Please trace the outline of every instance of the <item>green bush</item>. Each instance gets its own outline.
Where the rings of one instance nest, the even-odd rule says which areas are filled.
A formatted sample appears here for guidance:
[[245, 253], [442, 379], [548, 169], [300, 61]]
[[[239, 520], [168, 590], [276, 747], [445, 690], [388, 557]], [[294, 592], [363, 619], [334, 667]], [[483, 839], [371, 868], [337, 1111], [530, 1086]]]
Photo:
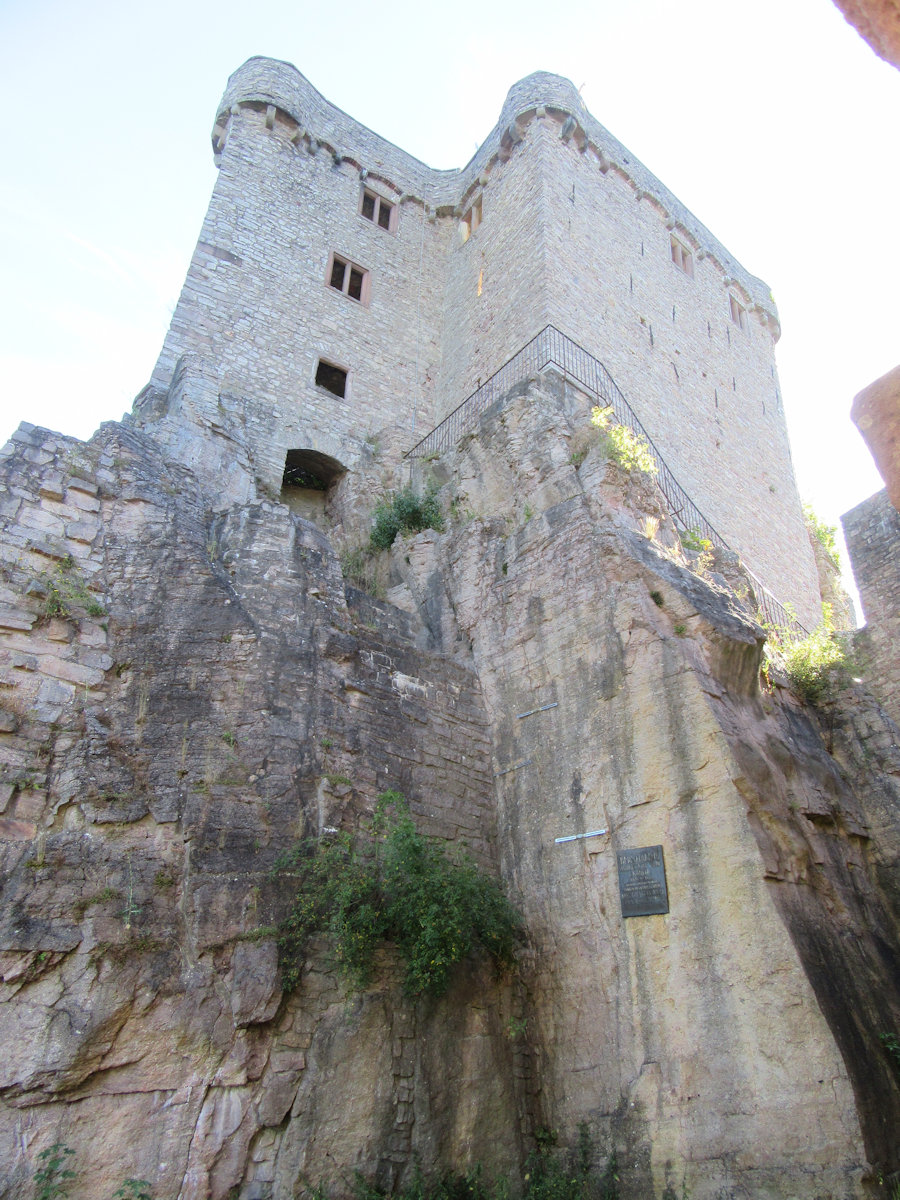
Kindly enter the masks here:
[[399, 534], [409, 534], [431, 528], [441, 532], [445, 526], [437, 495], [437, 489], [433, 484], [427, 488], [424, 496], [417, 495], [410, 484], [396, 493], [379, 501], [375, 509], [373, 527], [370, 536], [370, 545], [376, 549], [388, 549]]
[[379, 600], [383, 600], [385, 596], [384, 586], [379, 576], [379, 553], [368, 541], [364, 544], [345, 548], [340, 555], [340, 563], [343, 576], [349, 583]]
[[881, 1033], [879, 1037], [895, 1071], [900, 1072], [900, 1039], [894, 1033]]
[[785, 669], [795, 691], [805, 700], [814, 705], [827, 698], [836, 675], [846, 674], [850, 668], [846, 648], [835, 633], [830, 605], [823, 604], [823, 620], [815, 631], [806, 638], [789, 643], [784, 652]]
[[637, 471], [650, 475], [656, 475], [659, 469], [646, 439], [635, 433], [626, 426], [615, 422], [612, 407], [597, 407], [592, 408], [591, 423], [601, 431], [602, 438], [601, 443], [608, 457], [624, 469], [630, 471]]
[[36, 1187], [35, 1200], [61, 1200], [68, 1196], [71, 1182], [75, 1177], [75, 1172], [66, 1166], [67, 1158], [74, 1156], [74, 1150], [57, 1141], [38, 1155], [40, 1165], [33, 1176]]
[[695, 528], [690, 529], [679, 532], [679, 539], [682, 546], [686, 549], [703, 553], [707, 553], [711, 552], [713, 548], [713, 544], [711, 540], [703, 537], [701, 531]]
[[840, 558], [836, 540], [837, 534], [837, 527], [828, 525], [820, 520], [810, 504], [803, 503], [803, 513], [806, 524], [813, 537], [818, 541], [835, 567], [840, 569]]
[[148, 1181], [129, 1178], [113, 1193], [113, 1200], [153, 1200], [151, 1186]]
[[395, 943], [406, 965], [404, 989], [408, 995], [440, 995], [446, 992], [454, 966], [471, 955], [487, 952], [499, 966], [512, 965], [521, 920], [496, 883], [463, 854], [449, 856], [443, 846], [417, 831], [402, 794], [388, 791], [380, 797], [371, 834], [355, 843], [345, 834], [327, 842], [308, 841], [301, 843], [274, 868], [280, 878], [291, 881], [296, 890], [291, 910], [279, 928], [279, 945], [284, 989], [291, 990], [299, 981], [309, 937], [318, 931], [332, 937], [337, 965], [353, 989], [363, 989], [371, 978], [376, 950], [383, 940]]

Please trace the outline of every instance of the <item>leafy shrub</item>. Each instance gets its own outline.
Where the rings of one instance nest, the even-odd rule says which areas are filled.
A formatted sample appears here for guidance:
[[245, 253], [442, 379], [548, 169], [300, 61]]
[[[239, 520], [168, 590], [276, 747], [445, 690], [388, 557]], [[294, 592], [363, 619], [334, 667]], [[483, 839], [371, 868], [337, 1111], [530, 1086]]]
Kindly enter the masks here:
[[399, 534], [409, 534], [430, 528], [441, 532], [445, 526], [437, 495], [437, 488], [432, 485], [427, 488], [424, 496], [418, 496], [409, 485], [396, 493], [379, 501], [375, 508], [373, 528], [370, 535], [370, 545], [376, 549], [388, 549]]
[[695, 528], [679, 532], [679, 540], [684, 548], [693, 551], [708, 553], [712, 551], [713, 547], [711, 540], [702, 536], [701, 531]]
[[658, 474], [658, 468], [649, 445], [645, 438], [635, 433], [626, 426], [615, 422], [612, 407], [597, 407], [592, 408], [591, 423], [601, 431], [602, 438], [601, 443], [607, 456], [624, 469], [630, 471], [637, 471], [650, 475]]
[[814, 705], [825, 699], [829, 693], [835, 674], [844, 673], [850, 668], [845, 647], [835, 633], [830, 605], [823, 604], [823, 620], [815, 631], [806, 638], [789, 643], [784, 653], [785, 668], [794, 689], [803, 699]]
[[500, 966], [512, 965], [520, 919], [495, 880], [485, 875], [469, 858], [458, 854], [451, 858], [441, 844], [418, 833], [402, 794], [391, 791], [380, 796], [371, 834], [355, 844], [346, 833], [329, 842], [303, 841], [274, 869], [281, 878], [293, 880], [296, 892], [291, 910], [280, 927], [279, 944], [284, 988], [289, 991], [299, 983], [308, 938], [319, 931], [333, 938], [336, 962], [352, 988], [363, 989], [371, 978], [378, 943], [391, 940], [398, 948], [406, 966], [404, 989], [408, 995], [429, 994], [437, 997], [447, 991], [453, 966], [475, 953], [488, 953]]
[[836, 568], [840, 569], [840, 557], [836, 539], [837, 535], [837, 527], [828, 525], [820, 520], [810, 504], [803, 503], [803, 513], [806, 525], [813, 536], [823, 548], [826, 554]]
[[896, 1072], [900, 1073], [900, 1039], [894, 1033], [883, 1033], [878, 1036]]
[[129, 1178], [113, 1193], [113, 1200], [153, 1200], [151, 1189], [151, 1185], [148, 1181]]
[[433, 1180], [426, 1180], [417, 1166], [412, 1180], [398, 1192], [387, 1193], [358, 1173], [355, 1180], [354, 1191], [355, 1200], [388, 1200], [389, 1195], [393, 1200], [508, 1200], [508, 1185], [505, 1179], [494, 1185], [484, 1176], [480, 1165], [476, 1165], [463, 1174], [447, 1171]]
[[35, 1200], [61, 1200], [68, 1195], [71, 1182], [75, 1177], [75, 1172], [66, 1166], [67, 1159], [74, 1155], [74, 1151], [59, 1141], [38, 1154], [38, 1159], [41, 1164], [34, 1174], [34, 1182], [36, 1186]]

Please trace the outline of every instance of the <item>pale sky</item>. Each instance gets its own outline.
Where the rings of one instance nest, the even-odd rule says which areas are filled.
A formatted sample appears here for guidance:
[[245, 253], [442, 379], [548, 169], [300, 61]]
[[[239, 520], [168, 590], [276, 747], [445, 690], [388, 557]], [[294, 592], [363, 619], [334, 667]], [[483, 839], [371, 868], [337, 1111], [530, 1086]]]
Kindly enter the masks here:
[[102, 0], [0, 0], [0, 71], [6, 101], [0, 187], [0, 442], [23, 420], [87, 438], [102, 420], [119, 418], [149, 378], [184, 277], [216, 175], [208, 136], [228, 74], [256, 53], [292, 61], [331, 102], [434, 167], [461, 167], [493, 126], [511, 83], [536, 69], [560, 73], [575, 82], [591, 112], [666, 184], [751, 272], [768, 281], [779, 307], [783, 332], [777, 355], [800, 492], [829, 523], [883, 485], [848, 415], [853, 394], [900, 362], [900, 239], [898, 235], [900, 74], [876, 57], [828, 0], [595, 0], [562, 4], [496, 0], [458, 5], [268, 0], [264, 5], [228, 0], [152, 0], [142, 6]]

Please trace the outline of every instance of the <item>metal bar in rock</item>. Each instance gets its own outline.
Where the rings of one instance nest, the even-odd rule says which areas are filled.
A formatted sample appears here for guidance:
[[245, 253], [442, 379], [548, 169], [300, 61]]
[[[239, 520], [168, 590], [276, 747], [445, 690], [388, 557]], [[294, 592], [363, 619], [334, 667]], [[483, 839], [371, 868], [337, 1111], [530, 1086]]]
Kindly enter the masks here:
[[554, 838], [555, 844], [559, 844], [606, 835], [610, 831], [604, 828], [599, 830]]
[[552, 702], [536, 708], [516, 715], [518, 720], [547, 710], [558, 706], [558, 702]]
[[519, 769], [525, 766], [530, 765], [533, 761], [532, 757], [515, 763], [502, 770], [495, 772], [494, 777], [498, 778], [506, 774]]

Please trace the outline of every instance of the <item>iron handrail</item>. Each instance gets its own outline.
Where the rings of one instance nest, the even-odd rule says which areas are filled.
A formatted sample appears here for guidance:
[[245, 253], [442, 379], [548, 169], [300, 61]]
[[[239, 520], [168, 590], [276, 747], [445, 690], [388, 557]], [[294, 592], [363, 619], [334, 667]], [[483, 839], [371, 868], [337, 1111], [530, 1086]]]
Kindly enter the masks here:
[[[514, 386], [555, 366], [613, 412], [615, 419], [645, 442], [657, 468], [656, 480], [674, 520], [685, 531], [733, 554], [732, 548], [681, 486], [605, 365], [553, 325], [547, 325], [404, 455], [410, 459], [426, 458], [447, 450], [473, 429], [486, 411], [509, 393]], [[781, 603], [745, 564], [744, 569], [755, 588], [759, 617], [763, 623], [790, 636], [809, 633], [787, 607]]]

